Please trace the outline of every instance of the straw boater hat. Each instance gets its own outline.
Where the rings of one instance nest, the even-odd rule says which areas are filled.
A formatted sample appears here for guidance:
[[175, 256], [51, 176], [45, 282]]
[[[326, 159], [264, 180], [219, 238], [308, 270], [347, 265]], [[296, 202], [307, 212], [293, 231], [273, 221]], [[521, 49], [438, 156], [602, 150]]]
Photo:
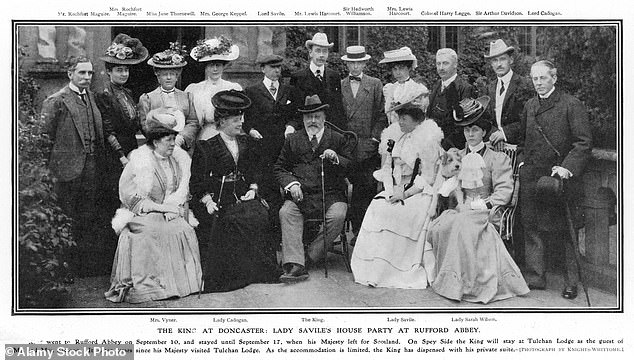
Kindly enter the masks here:
[[378, 63], [380, 64], [397, 62], [408, 61], [412, 61], [412, 69], [415, 69], [417, 66], [417, 60], [409, 47], [402, 47], [402, 48], [385, 52], [384, 53], [384, 58]]
[[322, 102], [318, 95], [314, 95], [310, 96], [306, 96], [304, 105], [298, 107], [298, 112], [303, 113], [303, 114], [316, 112], [324, 109], [329, 108], [329, 104], [322, 103]]
[[227, 62], [235, 60], [239, 57], [239, 46], [232, 44], [231, 39], [221, 35], [221, 36], [209, 39], [199, 40], [196, 46], [191, 50], [190, 55], [193, 59], [199, 62], [205, 62], [217, 60], [218, 61], [225, 61]]
[[149, 55], [147, 48], [144, 47], [139, 39], [130, 37], [126, 34], [121, 33], [116, 36], [111, 44], [105, 52], [105, 56], [99, 57], [102, 61], [113, 64], [126, 65], [134, 65], [143, 62]]
[[501, 39], [498, 39], [490, 43], [489, 55], [484, 55], [485, 58], [492, 58], [507, 53], [509, 53], [509, 55], [515, 51], [515, 48], [511, 46], [507, 46], [505, 42]]
[[181, 111], [175, 108], [162, 107], [149, 111], [146, 117], [145, 130], [146, 136], [155, 133], [177, 133], [184, 129], [185, 123], [185, 116]]
[[258, 56], [257, 60], [256, 58], [256, 63], [260, 65], [260, 66], [269, 65], [274, 66], [281, 65], [283, 62], [284, 58], [281, 56], [273, 54], [270, 55]]
[[371, 56], [367, 54], [364, 46], [350, 46], [346, 48], [346, 55], [345, 55], [340, 58], [344, 61], [354, 62], [367, 60], [371, 58]]
[[148, 60], [147, 64], [156, 68], [181, 68], [187, 65], [187, 63], [184, 59], [186, 55], [178, 42], [173, 42], [175, 43], [170, 43], [170, 48], [164, 51], [155, 54]]
[[456, 126], [466, 126], [474, 124], [474, 123], [482, 128], [486, 131], [492, 126], [488, 119], [482, 117], [486, 110], [491, 97], [488, 96], [483, 96], [476, 99], [466, 98], [460, 101], [457, 107], [454, 107], [453, 114]]
[[250, 107], [252, 102], [250, 98], [242, 91], [232, 89], [218, 92], [212, 97], [211, 102], [215, 109], [215, 114], [222, 116], [242, 115], [244, 111]]
[[334, 43], [329, 43], [327, 37], [328, 36], [324, 33], [319, 33], [319, 32], [314, 34], [312, 40], [307, 40], [305, 43], [306, 48], [310, 49], [315, 45], [330, 48], [334, 46]]

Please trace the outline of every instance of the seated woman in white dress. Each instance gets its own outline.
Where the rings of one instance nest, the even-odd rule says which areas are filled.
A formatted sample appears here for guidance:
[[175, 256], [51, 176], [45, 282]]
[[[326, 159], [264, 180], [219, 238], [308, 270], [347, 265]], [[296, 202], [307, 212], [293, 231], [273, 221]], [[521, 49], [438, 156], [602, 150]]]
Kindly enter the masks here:
[[465, 99], [460, 102], [459, 114], [454, 115], [457, 126], [463, 126], [467, 145], [462, 152], [462, 164], [457, 183], [458, 204], [457, 208], [444, 211], [430, 226], [428, 239], [432, 246], [436, 261], [433, 273], [435, 277], [431, 283], [435, 292], [449, 299], [486, 303], [528, 293], [529, 290], [517, 266], [507, 251], [500, 236], [489, 219], [492, 210], [495, 206], [507, 204], [512, 196], [513, 189], [512, 170], [510, 160], [506, 154], [494, 151], [483, 143], [483, 137], [491, 128], [491, 122], [487, 117], [485, 112], [490, 98], [485, 96], [477, 99]]
[[220, 91], [229, 90], [243, 90], [240, 84], [224, 80], [222, 77], [224, 71], [229, 65], [231, 61], [238, 59], [239, 55], [239, 46], [232, 44], [231, 40], [222, 35], [218, 37], [199, 41], [190, 53], [191, 57], [198, 62], [204, 64], [205, 80], [188, 85], [184, 92], [192, 94], [194, 106], [201, 130], [198, 134], [197, 140], [206, 140], [218, 134], [216, 127], [215, 116], [215, 109], [210, 100], [214, 95]]
[[[185, 124], [184, 114], [158, 110], [148, 112], [146, 126], [147, 144], [130, 152], [130, 161], [124, 169], [119, 182], [119, 194], [122, 205], [112, 222], [114, 230], [120, 234], [111, 276], [111, 288], [104, 294], [109, 301], [137, 303], [183, 296], [199, 291], [202, 274], [197, 237], [193, 227], [185, 218], [186, 214], [183, 207], [188, 196], [191, 160], [186, 151], [175, 145], [175, 137]], [[187, 219], [195, 226], [196, 220], [190, 215]]]
[[386, 144], [392, 139], [395, 143], [390, 155], [383, 145], [379, 149], [386, 152], [384, 166], [375, 173], [375, 177], [384, 184], [385, 190], [377, 195], [368, 208], [361, 227], [352, 256], [351, 264], [355, 281], [361, 284], [377, 287], [423, 289], [427, 287], [427, 275], [423, 265], [424, 225], [428, 218], [433, 193], [432, 186], [436, 176], [438, 160], [442, 151], [440, 144], [443, 136], [441, 130], [433, 120], [425, 119], [424, 110], [412, 101], [395, 107], [400, 120], [386, 129], [382, 135], [382, 143]]

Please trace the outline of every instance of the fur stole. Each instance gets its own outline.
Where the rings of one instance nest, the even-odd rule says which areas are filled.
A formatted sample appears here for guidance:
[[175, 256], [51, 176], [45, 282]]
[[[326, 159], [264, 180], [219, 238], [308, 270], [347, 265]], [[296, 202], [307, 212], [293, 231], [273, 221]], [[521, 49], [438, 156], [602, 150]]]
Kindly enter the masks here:
[[[125, 166], [130, 168], [125, 170], [132, 171], [132, 180], [135, 185], [136, 192], [135, 196], [142, 198], [148, 197], [153, 185], [155, 173], [153, 154], [153, 150], [146, 145], [130, 152], [130, 162]], [[181, 173], [179, 185], [175, 192], [166, 196], [162, 204], [170, 204], [181, 206], [185, 204], [188, 199], [189, 193], [189, 183], [191, 175], [191, 159], [188, 153], [178, 146], [174, 148], [172, 156], [176, 162]], [[112, 228], [119, 234], [127, 224], [136, 215], [128, 209], [122, 208], [117, 210], [116, 214], [112, 221]], [[195, 227], [199, 223], [190, 211], [188, 220], [191, 226]]]

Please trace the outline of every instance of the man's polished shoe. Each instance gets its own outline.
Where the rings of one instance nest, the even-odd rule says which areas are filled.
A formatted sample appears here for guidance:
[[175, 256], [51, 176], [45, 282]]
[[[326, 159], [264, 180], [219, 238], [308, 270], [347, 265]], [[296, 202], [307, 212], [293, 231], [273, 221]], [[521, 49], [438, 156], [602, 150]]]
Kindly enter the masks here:
[[562, 296], [563, 298], [571, 300], [576, 298], [578, 294], [578, 290], [577, 286], [566, 286], [562, 292]]
[[280, 282], [287, 283], [291, 283], [303, 281], [308, 279], [309, 275], [304, 266], [299, 264], [292, 264], [292, 267], [286, 272], [280, 276]]

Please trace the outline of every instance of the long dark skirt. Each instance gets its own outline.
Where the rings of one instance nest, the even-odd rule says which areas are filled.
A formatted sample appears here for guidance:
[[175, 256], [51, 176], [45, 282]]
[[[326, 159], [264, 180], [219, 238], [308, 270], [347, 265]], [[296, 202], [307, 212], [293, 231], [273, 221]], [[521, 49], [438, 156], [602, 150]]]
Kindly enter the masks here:
[[199, 229], [200, 235], [207, 242], [207, 248], [201, 252], [203, 266], [204, 292], [223, 292], [238, 289], [253, 283], [269, 283], [278, 282], [281, 271], [277, 264], [274, 245], [266, 236], [269, 225], [267, 208], [258, 200], [241, 202], [227, 208], [222, 209], [212, 235], [209, 226]]

